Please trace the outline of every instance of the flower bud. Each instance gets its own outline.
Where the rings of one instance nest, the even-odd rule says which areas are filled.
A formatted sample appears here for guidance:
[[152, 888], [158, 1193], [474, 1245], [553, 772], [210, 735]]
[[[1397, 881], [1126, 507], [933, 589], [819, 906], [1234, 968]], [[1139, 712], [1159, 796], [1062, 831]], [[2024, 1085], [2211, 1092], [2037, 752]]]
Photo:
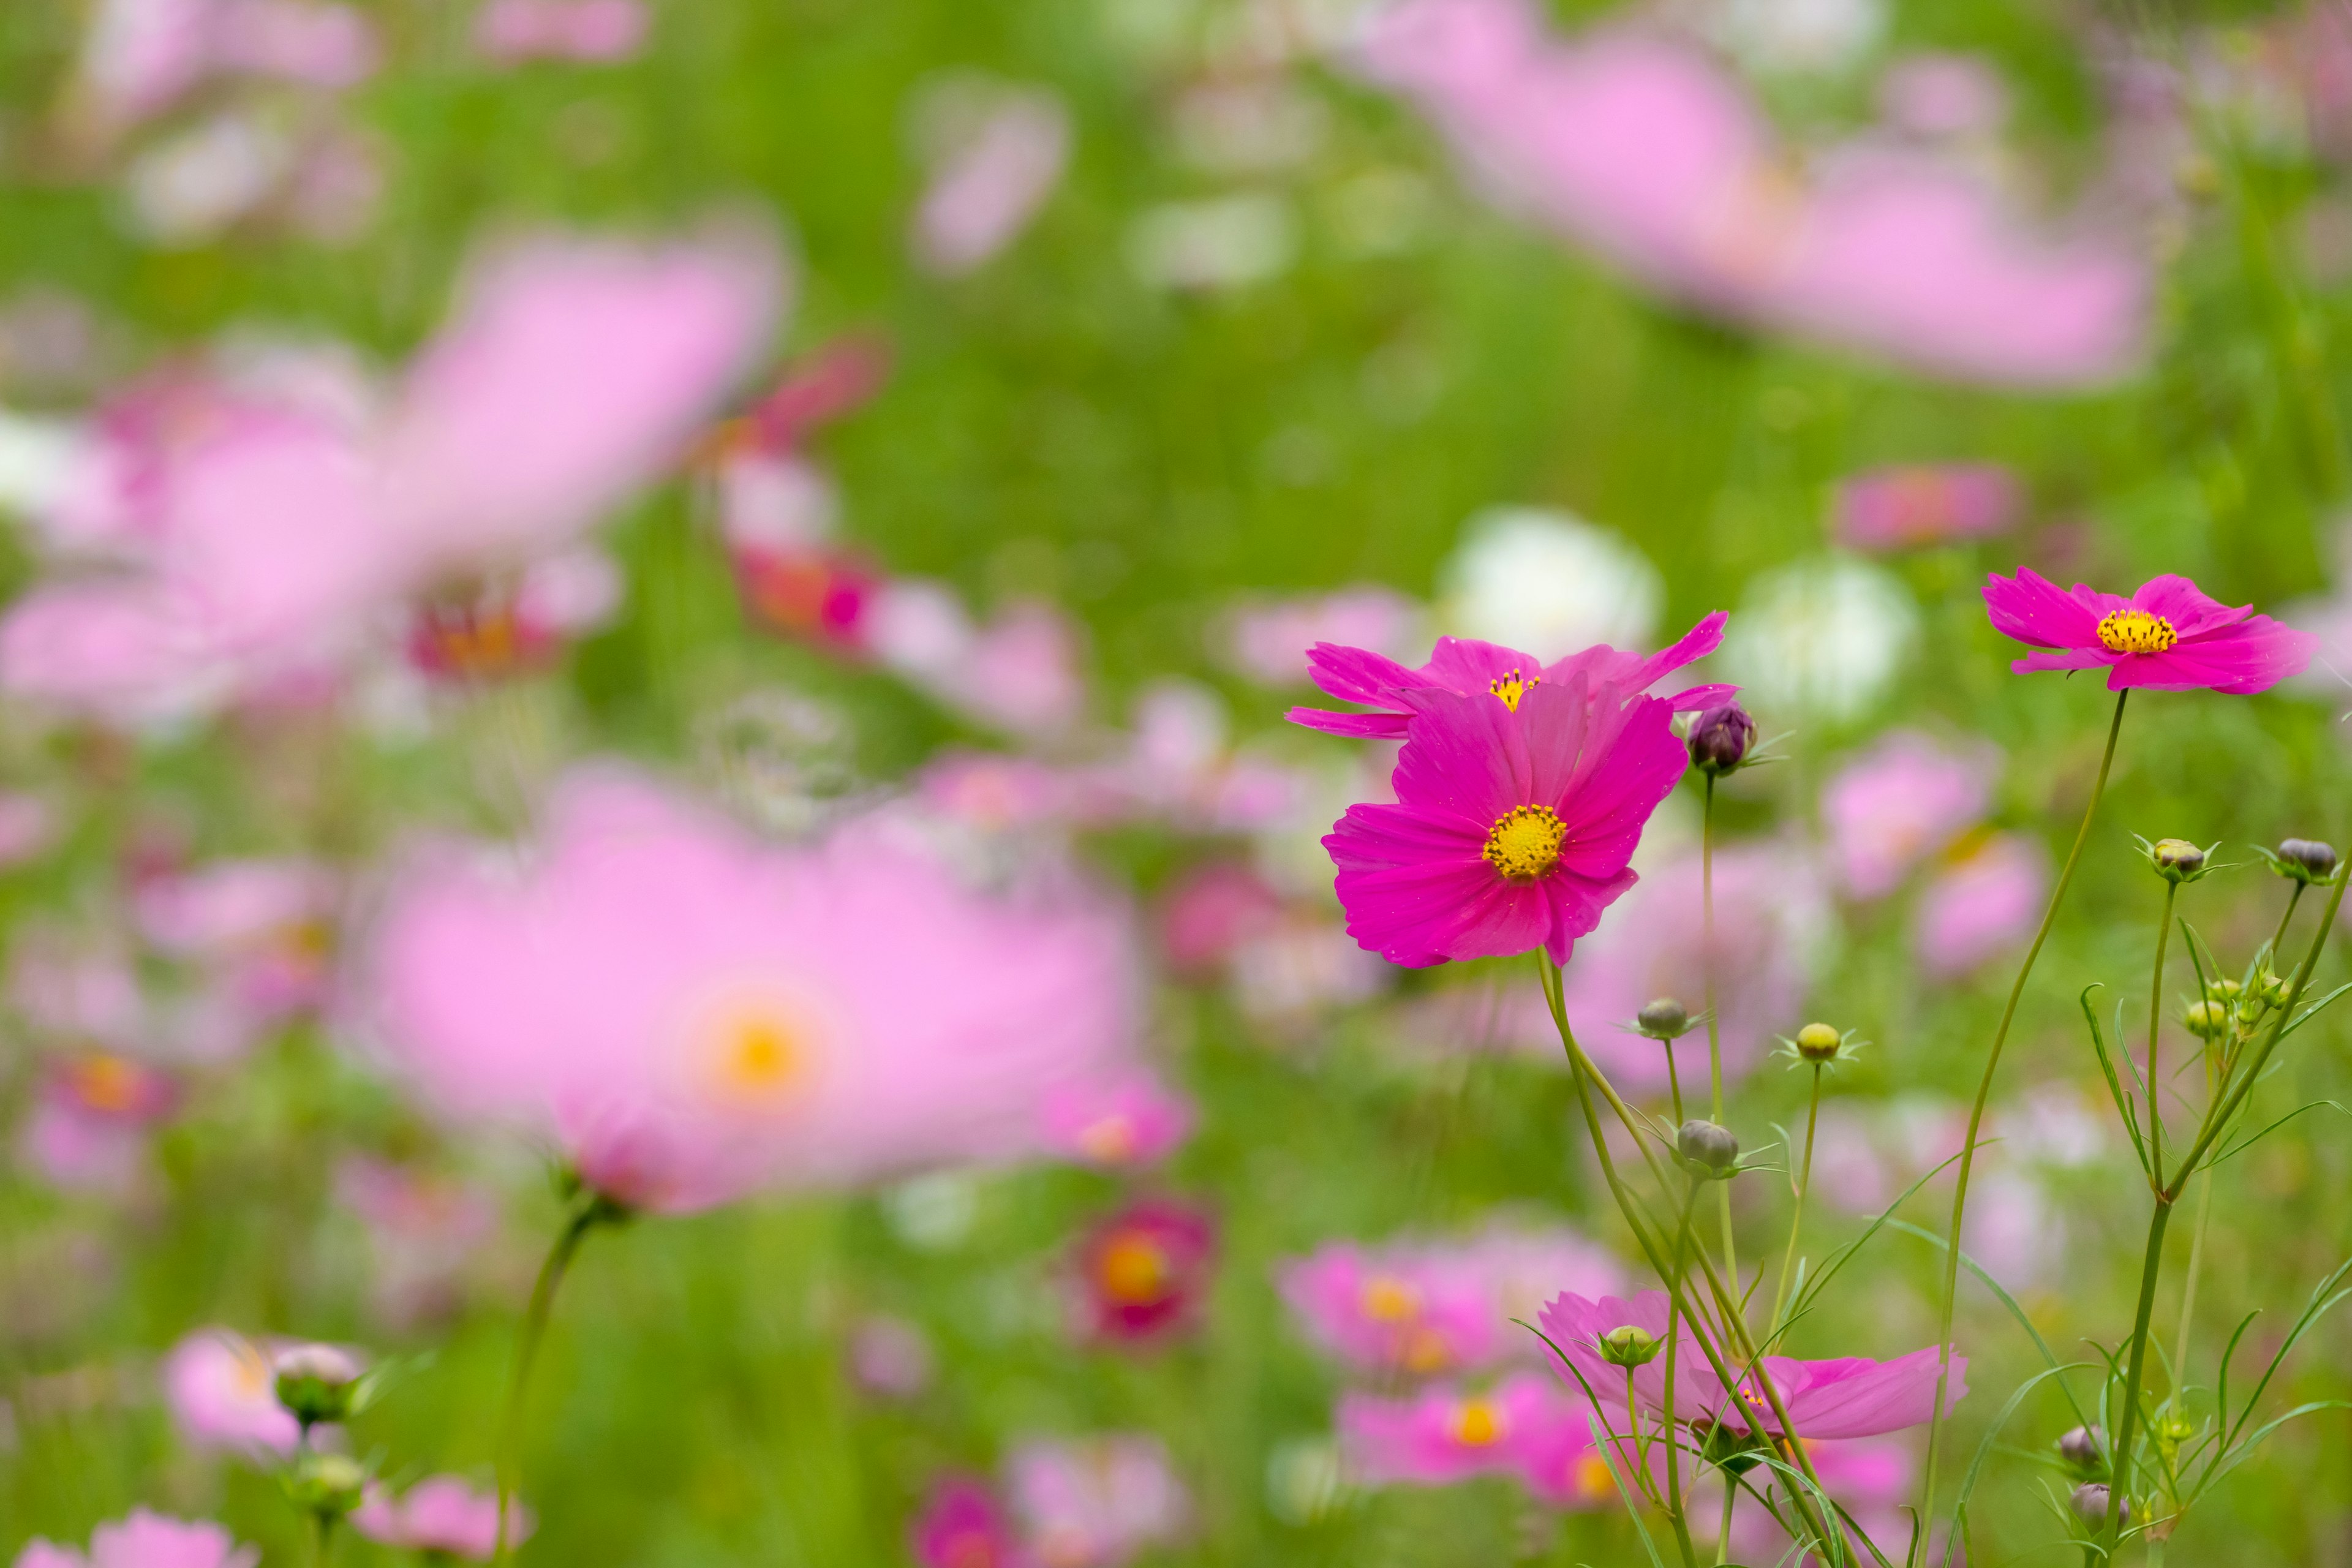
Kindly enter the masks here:
[[1656, 1040], [1671, 1042], [1689, 1031], [1691, 1021], [1684, 1005], [1674, 997], [1661, 997], [1645, 1004], [1636, 1016], [1636, 1025], [1641, 1034]]
[[2228, 1003], [2216, 999], [2193, 1002], [2185, 1010], [2183, 1023], [2191, 1034], [2209, 1041], [2220, 1038], [2228, 1033], [2231, 1026], [2231, 1011]]
[[1756, 739], [1757, 725], [1744, 709], [1735, 700], [1706, 710], [1696, 719], [1689, 731], [1688, 747], [1693, 763], [1712, 776], [1728, 773], [1741, 766]]
[[2338, 858], [2333, 847], [2323, 841], [2297, 839], [2283, 840], [2271, 858], [2273, 869], [2281, 875], [2306, 883], [2326, 881], [2334, 875]]
[[1694, 1119], [1684, 1123], [1676, 1133], [1676, 1150], [1686, 1169], [1713, 1179], [1727, 1179], [1733, 1173], [1739, 1149], [1738, 1139], [1727, 1129], [1706, 1120]]
[[[2095, 1528], [2104, 1526], [2110, 1505], [2111, 1490], [2107, 1485], [2098, 1482], [2084, 1482], [2072, 1492], [2071, 1504], [2078, 1518]], [[2119, 1521], [2127, 1522], [2131, 1514], [2127, 1500], [2119, 1512]]]
[[311, 1451], [303, 1455], [294, 1471], [284, 1481], [294, 1505], [306, 1513], [328, 1519], [339, 1519], [360, 1506], [368, 1479], [364, 1467], [346, 1455]]
[[1630, 1369], [1645, 1364], [1656, 1357], [1661, 1348], [1658, 1340], [1637, 1325], [1627, 1324], [1610, 1331], [1599, 1337], [1598, 1344], [1602, 1359], [1610, 1364]]
[[361, 1372], [358, 1363], [347, 1353], [329, 1344], [304, 1344], [280, 1352], [272, 1359], [276, 1399], [305, 1427], [322, 1423], [340, 1422], [348, 1416]]
[[2105, 1437], [2102, 1427], [2079, 1426], [2065, 1433], [2057, 1442], [2058, 1450], [2066, 1463], [2079, 1472], [2085, 1474], [2104, 1473], [2105, 1466], [2104, 1451]]
[[2256, 976], [2252, 995], [2263, 1008], [2284, 1005], [2290, 990], [2290, 984], [2286, 978], [2265, 969]]
[[1843, 1037], [1839, 1031], [1828, 1024], [1814, 1022], [1804, 1026], [1798, 1033], [1793, 1043], [1799, 1055], [1804, 1061], [1818, 1065], [1833, 1060], [1838, 1055], [1843, 1043]]
[[2147, 851], [2150, 863], [2160, 875], [2176, 883], [2194, 879], [2205, 870], [2208, 857], [2206, 851], [2189, 841], [2168, 837], [2155, 841]]

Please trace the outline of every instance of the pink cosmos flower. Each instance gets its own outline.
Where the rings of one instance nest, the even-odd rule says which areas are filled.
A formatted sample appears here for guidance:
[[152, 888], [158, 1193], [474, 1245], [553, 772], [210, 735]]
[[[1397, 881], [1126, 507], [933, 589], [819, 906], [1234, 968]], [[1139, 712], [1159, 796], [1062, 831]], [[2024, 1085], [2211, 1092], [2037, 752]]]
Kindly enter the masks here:
[[2050, 877], [2047, 854], [2038, 842], [2014, 834], [1991, 834], [1965, 839], [1924, 890], [1914, 912], [1912, 945], [1919, 964], [1929, 975], [1947, 979], [1964, 974], [1995, 957], [2021, 946], [2031, 937], [2042, 915]]
[[1228, 665], [1260, 684], [1279, 689], [1309, 679], [1310, 649], [1324, 644], [1362, 649], [1382, 658], [1401, 657], [1413, 639], [1425, 613], [1419, 604], [1385, 587], [1361, 586], [1286, 600], [1244, 602], [1231, 611], [1223, 626], [1223, 651]]
[[145, 1171], [148, 1130], [169, 1115], [179, 1101], [179, 1087], [170, 1076], [132, 1058], [101, 1050], [83, 1050], [55, 1061], [42, 1075], [32, 1112], [19, 1136], [25, 1157], [47, 1180], [62, 1190], [121, 1198], [130, 1196]]
[[1160, 1339], [1190, 1325], [1201, 1309], [1214, 1262], [1216, 1233], [1213, 1219], [1201, 1210], [1163, 1197], [1139, 1199], [1093, 1226], [1078, 1245], [1076, 1259], [1080, 1329], [1089, 1336], [1107, 1341], [1137, 1342]]
[[944, 276], [958, 276], [976, 269], [1015, 240], [1059, 184], [1069, 155], [1070, 117], [1058, 98], [1047, 90], [1032, 89], [1003, 91], [990, 105], [949, 105], [941, 126], [934, 168], [910, 223], [915, 257], [929, 271]]
[[1627, 28], [1600, 28], [1574, 40], [1553, 37], [1528, 0], [1406, 0], [1376, 16], [1357, 54], [1363, 73], [1411, 98], [1441, 129], [1478, 184], [1507, 209], [1559, 231], [1681, 299], [1720, 314], [1871, 351], [1960, 379], [2025, 384], [2068, 384], [2112, 378], [2137, 356], [2146, 321], [2147, 266], [2133, 250], [2109, 237], [2055, 243], [2026, 233], [1979, 178], [1919, 154], [1853, 150], [1826, 159], [1810, 184], [1790, 178], [1789, 159], [1741, 84], [1696, 47]]
[[858, 1389], [885, 1399], [904, 1400], [918, 1396], [931, 1385], [938, 1361], [929, 1338], [916, 1322], [892, 1315], [877, 1313], [859, 1319], [847, 1336], [846, 1357], [849, 1372]]
[[1196, 1114], [1191, 1100], [1169, 1089], [1151, 1072], [1139, 1069], [1111, 1079], [1068, 1085], [1050, 1092], [1042, 1102], [1045, 1147], [1067, 1157], [1107, 1168], [1141, 1167], [1156, 1163], [1178, 1148], [1192, 1131]]
[[6, 869], [39, 858], [57, 838], [57, 814], [44, 798], [26, 793], [0, 791], [0, 869]]
[[1160, 900], [1158, 925], [1163, 956], [1179, 973], [1193, 977], [1214, 972], [1245, 944], [1271, 927], [1282, 916], [1283, 898], [1262, 876], [1243, 863], [1214, 860], [1186, 872], [1169, 889]]
[[1853, 476], [1840, 483], [1832, 506], [1838, 542], [1856, 550], [1884, 552], [1976, 539], [2002, 532], [2013, 525], [2022, 503], [2021, 489], [2011, 470], [1991, 464], [1947, 464], [1884, 468]]
[[[1341, 1397], [1334, 1421], [1349, 1471], [1369, 1484], [1445, 1485], [1485, 1473], [1528, 1476], [1540, 1461], [1540, 1494], [1551, 1500], [1584, 1500], [1591, 1479], [1580, 1461], [1592, 1447], [1586, 1402], [1541, 1373], [1517, 1373], [1482, 1394], [1437, 1385], [1407, 1399], [1386, 1399], [1354, 1393]], [[1593, 1502], [1614, 1495], [1602, 1465], [1601, 1478], [1606, 1489]]]
[[434, 1177], [393, 1163], [354, 1155], [337, 1168], [335, 1188], [337, 1200], [362, 1223], [370, 1258], [369, 1294], [373, 1310], [387, 1323], [403, 1328], [453, 1313], [461, 1303], [468, 1262], [497, 1228], [497, 1209], [485, 1194], [454, 1181]]
[[1590, 688], [1581, 670], [1565, 681], [1518, 687], [1515, 699], [1424, 688], [1408, 699], [1415, 710], [1393, 778], [1398, 805], [1353, 805], [1324, 842], [1338, 868], [1336, 888], [1356, 941], [1395, 963], [1413, 966], [1544, 949], [1555, 963], [1567, 962], [1576, 938], [1592, 930], [1605, 908], [1638, 880], [1626, 864], [1651, 814], [1678, 780], [1686, 763], [1666, 700], [1621, 698], [1614, 687]]
[[[498, 1537], [499, 1508], [495, 1491], [477, 1489], [457, 1476], [442, 1475], [421, 1479], [398, 1497], [372, 1483], [360, 1508], [350, 1516], [350, 1522], [360, 1534], [386, 1546], [436, 1555], [488, 1561], [492, 1555]], [[517, 1500], [509, 1505], [507, 1540], [510, 1546], [528, 1539], [536, 1524], [530, 1510]]]
[[[1884, 1363], [1854, 1356], [1816, 1362], [1767, 1355], [1760, 1371], [1779, 1394], [1798, 1436], [1807, 1439], [1862, 1437], [1896, 1431], [1927, 1422], [1934, 1411], [1938, 1356], [1932, 1346]], [[1663, 1342], [1667, 1333], [1668, 1299], [1664, 1291], [1644, 1291], [1630, 1300], [1564, 1294], [1544, 1310], [1540, 1325], [1603, 1405], [1623, 1409], [1626, 1372], [1601, 1360], [1598, 1337], [1620, 1326], [1634, 1324]], [[1676, 1414], [1678, 1421], [1719, 1420], [1759, 1434], [1784, 1436], [1761, 1383], [1747, 1379], [1734, 1394], [1719, 1383], [1685, 1326], [1676, 1360]], [[1666, 1359], [1662, 1355], [1633, 1373], [1633, 1395], [1651, 1414], [1664, 1410]], [[1966, 1357], [1952, 1355], [1949, 1402], [1965, 1396]]]
[[1158, 1437], [1123, 1432], [1073, 1441], [1034, 1440], [1021, 1445], [1006, 1461], [1006, 1488], [1024, 1544], [1040, 1568], [1118, 1568], [1149, 1547], [1171, 1543], [1182, 1532], [1190, 1513], [1189, 1498]]
[[89, 109], [105, 131], [118, 131], [167, 109], [209, 75], [234, 73], [293, 81], [331, 89], [352, 86], [373, 72], [380, 54], [373, 27], [362, 13], [347, 5], [299, 3], [295, 0], [103, 0], [94, 9], [79, 67], [79, 86]]
[[639, 0], [491, 0], [475, 15], [473, 46], [483, 58], [501, 66], [512, 66], [536, 58], [587, 63], [616, 63], [639, 53], [649, 29], [648, 16]]
[[142, 876], [132, 889], [132, 916], [143, 938], [162, 954], [214, 967], [222, 973], [237, 1004], [255, 1016], [275, 1019], [317, 1003], [324, 994], [331, 921], [341, 899], [336, 877], [327, 867], [310, 860], [255, 858], [216, 861], [199, 868]]
[[199, 1329], [181, 1340], [164, 1360], [163, 1378], [166, 1402], [183, 1435], [196, 1446], [285, 1454], [294, 1451], [301, 1432], [297, 1419], [276, 1401], [270, 1351], [224, 1329]]
[[1893, 891], [1911, 868], [1971, 828], [1984, 814], [1999, 755], [1981, 744], [1966, 753], [1951, 752], [1919, 731], [1899, 730], [1887, 732], [1867, 752], [1844, 766], [1822, 790], [1821, 812], [1837, 871], [1846, 891], [1859, 899], [1877, 899]]
[[[1706, 617], [1677, 641], [1655, 654], [1641, 656], [1601, 645], [1543, 665], [1539, 660], [1496, 644], [1454, 637], [1439, 638], [1429, 662], [1413, 670], [1370, 648], [1317, 643], [1305, 654], [1311, 679], [1328, 695], [1375, 710], [1363, 714], [1294, 707], [1286, 716], [1291, 721], [1328, 733], [1360, 737], [1403, 737], [1415, 708], [1408, 694], [1436, 689], [1468, 696], [1492, 693], [1515, 707], [1524, 690], [1545, 683], [1562, 687], [1582, 673], [1592, 687], [1612, 686], [1637, 694], [1720, 646], [1727, 613], [1717, 612]], [[1675, 712], [1695, 712], [1732, 697], [1735, 687], [1709, 685], [1685, 689], [1668, 699]]]
[[2209, 689], [2231, 695], [2258, 693], [2305, 669], [2316, 647], [2315, 638], [2244, 606], [2230, 607], [2212, 600], [2186, 577], [2168, 574], [2151, 579], [2127, 598], [2079, 584], [2065, 592], [2026, 567], [2011, 579], [1991, 574], [1982, 593], [1995, 629], [2039, 649], [2012, 664], [2015, 672], [2107, 668], [2110, 691], [2138, 688], [2172, 691]]
[[1133, 1059], [1134, 964], [1121, 913], [1081, 888], [1056, 884], [995, 898], [965, 888], [937, 853], [882, 819], [853, 821], [803, 849], [777, 849], [637, 777], [590, 771], [557, 790], [537, 856], [521, 869], [444, 847], [418, 855], [394, 881], [362, 965], [361, 993], [390, 1062], [446, 1114], [516, 1122], [551, 1139], [593, 1188], [632, 1205], [675, 1212], [712, 1205], [771, 1182], [855, 1182], [930, 1163], [1019, 1157], [1037, 1151], [1040, 1100], [1061, 1085], [1117, 1075]]
[[430, 678], [453, 682], [498, 678], [546, 668], [572, 642], [609, 619], [622, 599], [622, 577], [618, 565], [600, 550], [585, 546], [537, 559], [502, 579], [427, 597], [415, 607], [405, 648], [412, 665]]
[[16, 1568], [255, 1568], [260, 1556], [257, 1548], [236, 1546], [233, 1535], [217, 1524], [180, 1520], [142, 1509], [135, 1509], [122, 1520], [100, 1526], [92, 1532], [88, 1554], [37, 1539], [30, 1542], [16, 1561]]
[[1010, 1521], [987, 1483], [967, 1476], [950, 1475], [934, 1479], [922, 1510], [908, 1529], [908, 1549], [919, 1568], [1018, 1568], [1023, 1560]]
[[[1898, 1553], [1908, 1536], [1908, 1516], [1903, 1510], [1916, 1484], [1916, 1467], [1911, 1452], [1901, 1441], [1881, 1437], [1843, 1441], [1807, 1441], [1807, 1454], [1823, 1489], [1859, 1525], [1864, 1535], [1891, 1555]], [[1743, 1500], [1732, 1516], [1731, 1555], [1737, 1560], [1777, 1563], [1790, 1561], [1794, 1543], [1766, 1510]], [[1807, 1555], [1798, 1568], [1813, 1568], [1822, 1561], [1817, 1555]]]
[[1078, 717], [1086, 695], [1077, 667], [1080, 628], [1051, 605], [1031, 600], [1008, 605], [986, 624], [975, 624], [950, 588], [922, 579], [894, 579], [878, 592], [871, 610], [867, 644], [885, 665], [950, 708], [1004, 731], [1034, 739], [1066, 731]]

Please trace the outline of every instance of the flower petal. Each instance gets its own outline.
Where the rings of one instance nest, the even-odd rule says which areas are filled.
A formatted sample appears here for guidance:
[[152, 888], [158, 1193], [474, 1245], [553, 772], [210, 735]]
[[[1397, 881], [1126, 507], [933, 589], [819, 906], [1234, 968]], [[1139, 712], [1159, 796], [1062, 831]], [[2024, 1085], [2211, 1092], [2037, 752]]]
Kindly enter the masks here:
[[1404, 735], [1409, 716], [1399, 712], [1346, 713], [1299, 706], [1291, 709], [1284, 715], [1288, 721], [1322, 732], [1349, 738], [1396, 738]]
[[1425, 668], [1423, 684], [1433, 684], [1465, 695], [1488, 696], [1490, 683], [1518, 670], [1522, 677], [1538, 676], [1542, 671], [1541, 661], [1507, 647], [1476, 639], [1440, 637]]
[[2243, 619], [2252, 613], [2252, 605], [2227, 606], [2211, 598], [2186, 576], [2165, 574], [2148, 580], [2129, 599], [2132, 606], [2168, 619], [2179, 637], [2184, 639]]
[[1397, 693], [1430, 683], [1425, 676], [1371, 650], [1319, 641], [1307, 653], [1308, 674], [1316, 685], [1333, 698], [1388, 709], [1397, 708]]
[[1489, 694], [1467, 697], [1434, 687], [1405, 694], [1404, 702], [1413, 712], [1391, 782], [1401, 802], [1452, 812], [1487, 826], [1509, 810], [1530, 801], [1530, 766], [1525, 736], [1511, 709]]
[[1990, 574], [1982, 593], [1991, 622], [1999, 631], [2020, 641], [2044, 647], [2098, 647], [2097, 622], [2106, 613], [2126, 604], [2118, 595], [2100, 595], [2080, 584], [2068, 594], [2028, 568], [2021, 568], [2013, 579]]

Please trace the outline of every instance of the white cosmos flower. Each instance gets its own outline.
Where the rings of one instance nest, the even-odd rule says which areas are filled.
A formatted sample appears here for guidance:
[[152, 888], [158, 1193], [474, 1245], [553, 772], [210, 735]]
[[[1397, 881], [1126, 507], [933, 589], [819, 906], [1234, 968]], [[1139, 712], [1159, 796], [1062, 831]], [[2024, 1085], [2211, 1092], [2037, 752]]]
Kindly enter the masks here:
[[1906, 586], [1888, 570], [1853, 558], [1839, 556], [1797, 563], [1756, 579], [1728, 626], [1720, 656], [1727, 678], [1743, 687], [1743, 698], [1752, 708], [1845, 721], [1862, 715], [1887, 690], [1918, 635], [1918, 612]]
[[1547, 661], [1601, 642], [1623, 648], [1645, 647], [1661, 612], [1664, 586], [1657, 569], [1626, 539], [1563, 510], [1527, 507], [1488, 509], [1469, 520], [1463, 541], [1441, 571], [1442, 617], [1453, 633], [1496, 642]]

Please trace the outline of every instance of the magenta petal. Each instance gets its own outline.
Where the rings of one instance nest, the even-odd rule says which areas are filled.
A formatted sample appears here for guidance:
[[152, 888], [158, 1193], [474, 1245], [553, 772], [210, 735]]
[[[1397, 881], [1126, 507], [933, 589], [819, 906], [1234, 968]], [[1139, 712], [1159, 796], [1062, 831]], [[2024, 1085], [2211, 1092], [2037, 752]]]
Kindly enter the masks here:
[[2028, 568], [2021, 568], [2014, 580], [1991, 574], [1982, 593], [1993, 626], [2014, 639], [2046, 647], [2078, 647], [2098, 645], [2097, 622], [2112, 607], [2095, 601], [2100, 598], [2083, 586], [2069, 595]]
[[1638, 877], [1633, 870], [1622, 868], [1612, 877], [1597, 879], [1556, 873], [1540, 881], [1550, 905], [1551, 924], [1544, 946], [1555, 963], [1565, 964], [1570, 959], [1575, 940], [1592, 931], [1608, 906], [1636, 884]]
[[1524, 691], [1515, 719], [1525, 738], [1529, 759], [1528, 802], [1550, 805], [1566, 797], [1578, 771], [1580, 755], [1587, 750], [1588, 717], [1592, 705], [1588, 698], [1586, 677], [1579, 673], [1561, 685], [1547, 680]]
[[1351, 806], [1323, 842], [1340, 869], [1376, 869], [1446, 860], [1486, 867], [1481, 852], [1487, 826], [1453, 815], [1402, 805], [1360, 804]]
[[2011, 666], [2012, 672], [2071, 671], [2113, 665], [2125, 657], [2109, 651], [2100, 645], [2089, 647], [2058, 650], [2038, 649], [2014, 661]]
[[1441, 637], [1437, 642], [1425, 669], [1424, 684], [1433, 683], [1465, 695], [1487, 695], [1490, 684], [1517, 669], [1523, 678], [1541, 675], [1542, 662], [1508, 647], [1477, 639]]
[[[1929, 1347], [1881, 1364], [1861, 1360], [1801, 1363], [1798, 1379], [1783, 1379], [1776, 1369], [1773, 1374], [1787, 1391], [1784, 1400], [1800, 1437], [1832, 1439], [1879, 1435], [1923, 1424], [1933, 1417], [1939, 1369], [1938, 1352]], [[1948, 1405], [1965, 1394], [1965, 1358], [1954, 1355]]]
[[1343, 713], [1301, 706], [1290, 709], [1285, 716], [1288, 721], [1325, 733], [1349, 738], [1396, 738], [1404, 735], [1409, 716], [1397, 712]]
[[1307, 654], [1308, 673], [1316, 685], [1332, 697], [1344, 700], [1394, 709], [1397, 693], [1430, 683], [1425, 676], [1373, 651], [1325, 642], [1314, 645]]
[[1637, 663], [1623, 683], [1630, 690], [1642, 691], [1666, 675], [1716, 651], [1722, 640], [1728, 613], [1718, 611], [1707, 615], [1675, 643]]
[[1665, 698], [1674, 712], [1682, 713], [1696, 712], [1731, 700], [1740, 689], [1736, 684], [1709, 684], [1688, 688]]
[[2131, 597], [2130, 605], [2168, 620], [2179, 638], [2186, 639], [2205, 631], [2240, 621], [2252, 613], [2252, 605], [2225, 606], [2201, 591], [2190, 579], [2176, 574], [2166, 574], [2148, 580]]
[[1537, 887], [1507, 883], [1481, 863], [1439, 862], [1380, 870], [1341, 870], [1334, 883], [1347, 917], [1347, 930], [1363, 946], [1400, 963], [1420, 966], [1440, 961], [1510, 955], [1529, 951], [1544, 940], [1549, 908]]
[[1405, 702], [1414, 710], [1391, 782], [1401, 802], [1450, 812], [1488, 826], [1513, 808], [1530, 802], [1530, 768], [1526, 738], [1511, 709], [1489, 695], [1468, 697], [1433, 687], [1406, 695]]

